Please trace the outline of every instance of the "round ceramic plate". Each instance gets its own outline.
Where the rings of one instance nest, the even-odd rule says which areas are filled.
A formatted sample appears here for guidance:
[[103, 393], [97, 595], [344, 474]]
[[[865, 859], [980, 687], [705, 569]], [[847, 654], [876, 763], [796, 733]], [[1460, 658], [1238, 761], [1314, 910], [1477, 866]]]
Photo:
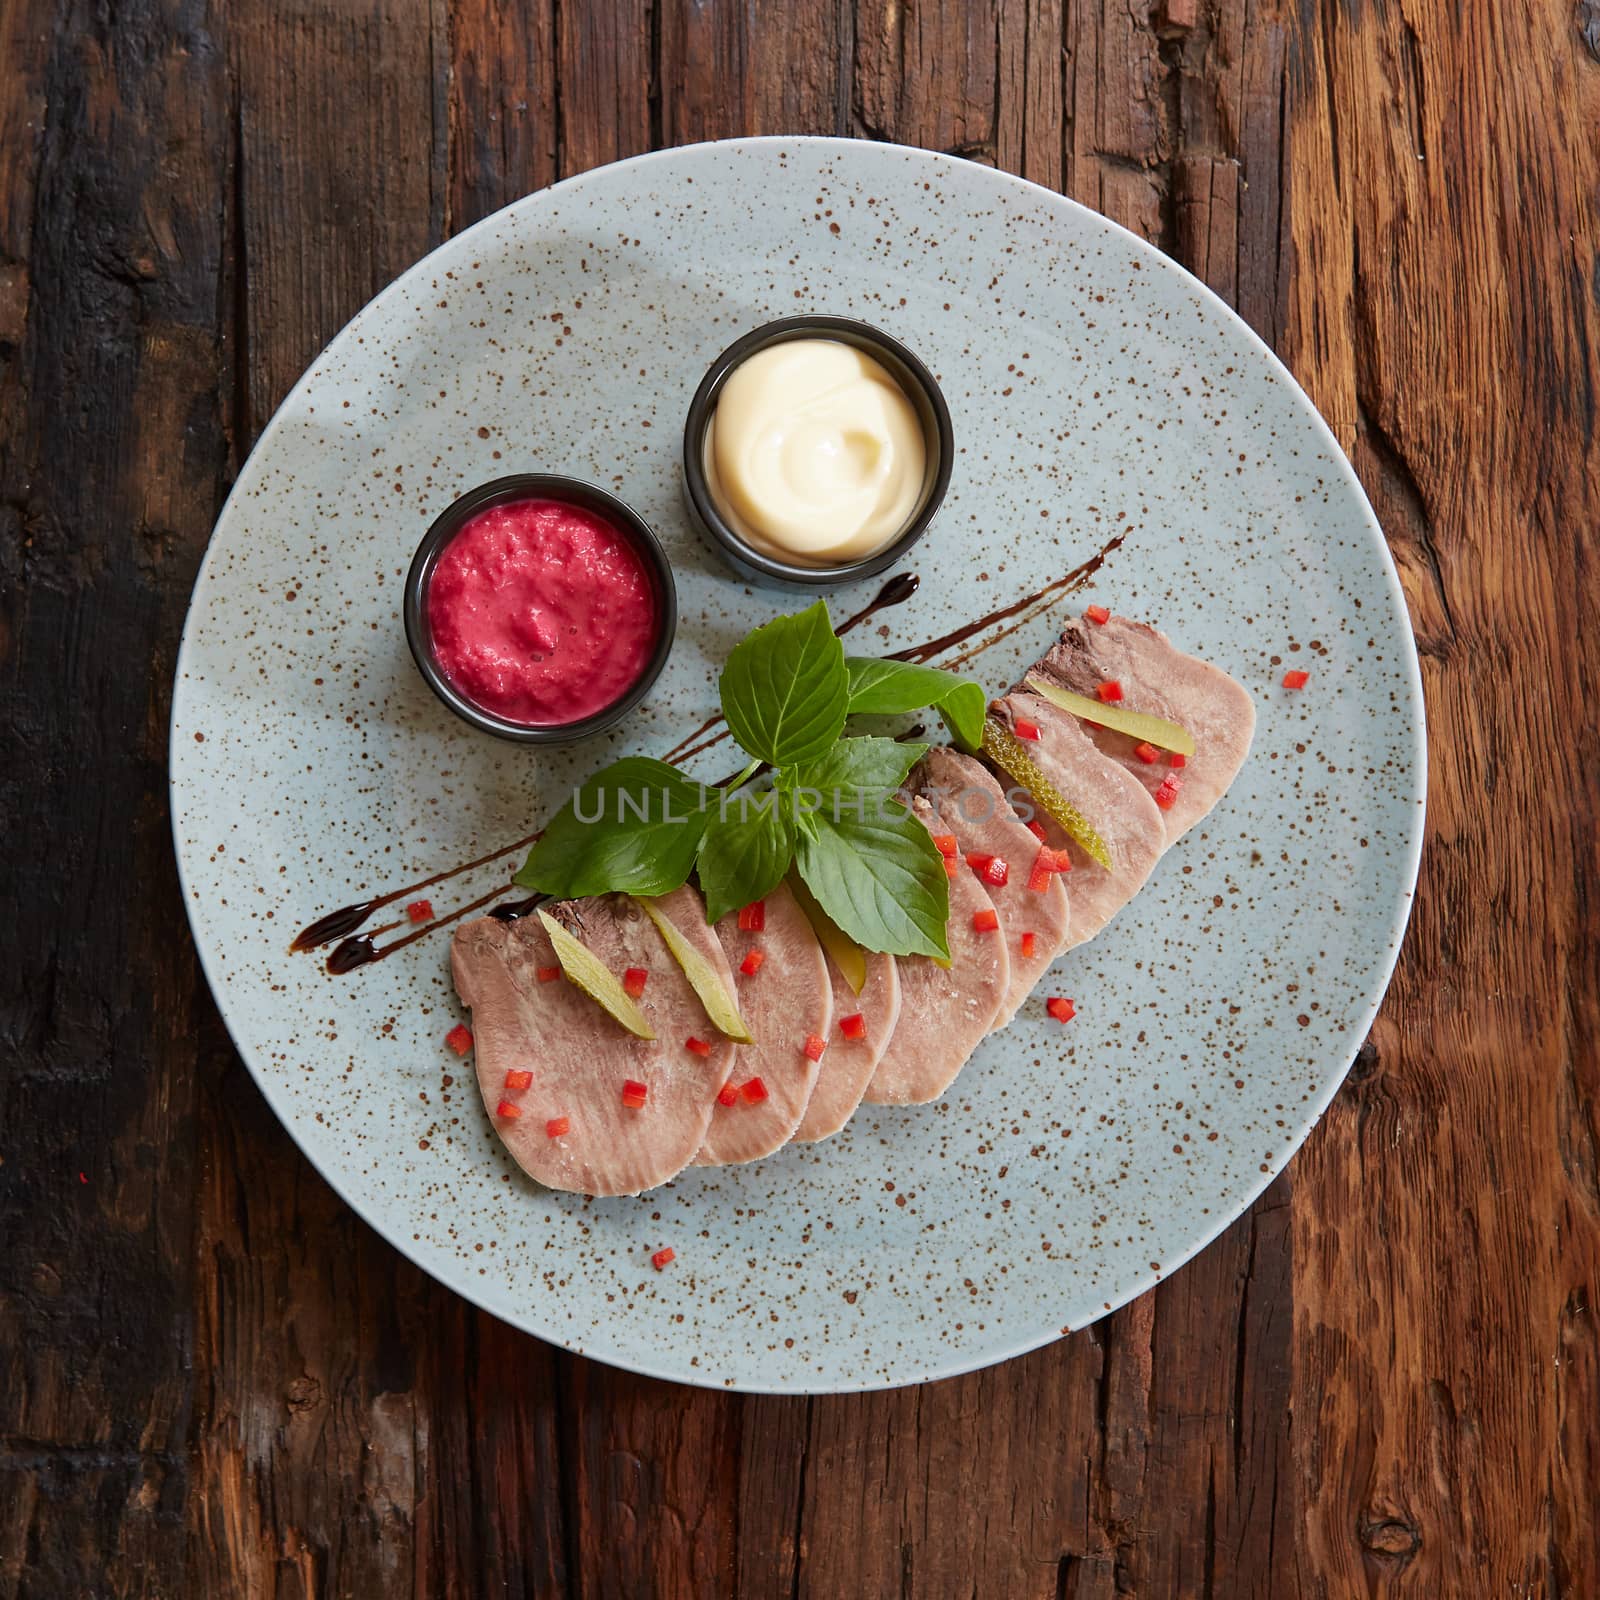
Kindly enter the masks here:
[[[520, 1327], [602, 1360], [688, 1382], [776, 1392], [900, 1385], [993, 1363], [1089, 1322], [1169, 1273], [1238, 1214], [1285, 1163], [1341, 1082], [1387, 984], [1408, 913], [1423, 821], [1423, 705], [1407, 613], [1379, 527], [1332, 436], [1282, 366], [1224, 304], [1150, 246], [1058, 195], [962, 160], [881, 144], [779, 137], [679, 149], [594, 171], [513, 205], [438, 249], [367, 306], [316, 361], [264, 432], [220, 517], [192, 602], [177, 674], [171, 749], [172, 810], [185, 897], [209, 982], [241, 1055], [303, 1151], [363, 1218], [438, 1279]], [[1247, 685], [1260, 713], [1253, 754], [1222, 803], [1174, 849], [1104, 934], [1061, 960], [1007, 1031], [985, 1042], [942, 1102], [921, 1108], [863, 1108], [841, 1136], [739, 1169], [694, 1170], [642, 1198], [598, 1201], [539, 1190], [510, 1165], [445, 1034], [458, 1019], [443, 930], [343, 978], [288, 943], [318, 913], [418, 880], [528, 834], [595, 767], [625, 752], [664, 753], [713, 711], [720, 664], [747, 629], [804, 601], [737, 583], [687, 527], [677, 467], [684, 410], [707, 364], [740, 331], [805, 308], [868, 318], [912, 346], [941, 379], [959, 449], [945, 508], [911, 560], [921, 591], [854, 637], [852, 649], [887, 651], [935, 637], [1047, 584], [1121, 536], [1087, 596], [1149, 621]], [[612, 734], [557, 753], [499, 743], [454, 720], [418, 678], [401, 629], [401, 585], [420, 533], [466, 487], [518, 470], [564, 470], [616, 490], [657, 526], [677, 568], [682, 623], [670, 664], [643, 707]], [[1052, 641], [1043, 617], [980, 652], [969, 667], [998, 691]], [[441, 915], [501, 884], [521, 858], [510, 854], [431, 890]], [[871, 597], [878, 581], [831, 597], [836, 620]], [[1047, 992], [1077, 1001], [1070, 1026], [1045, 1017]], [[1299, 694], [1278, 686], [1289, 664], [1311, 672]], [[730, 766], [724, 745], [697, 768], [708, 779]], [[677, 1263], [656, 1273], [649, 1255], [670, 1244]]]

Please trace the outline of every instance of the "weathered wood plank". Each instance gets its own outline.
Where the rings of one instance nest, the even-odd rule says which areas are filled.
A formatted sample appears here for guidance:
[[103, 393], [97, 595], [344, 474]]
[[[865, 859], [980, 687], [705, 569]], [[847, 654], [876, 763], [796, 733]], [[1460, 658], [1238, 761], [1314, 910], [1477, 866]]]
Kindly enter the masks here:
[[164, 797], [165, 712], [183, 604], [214, 512], [222, 454], [215, 289], [223, 240], [216, 207], [226, 110], [220, 69], [200, 7], [147, 0], [118, 9], [10, 2], [0, 16], [0, 663], [0, 792], [9, 916], [0, 971], [0, 1423], [0, 1595], [175, 1593], [183, 1576], [182, 1506], [191, 1489], [187, 1443], [193, 1132], [196, 1059], [195, 966], [171, 865]]

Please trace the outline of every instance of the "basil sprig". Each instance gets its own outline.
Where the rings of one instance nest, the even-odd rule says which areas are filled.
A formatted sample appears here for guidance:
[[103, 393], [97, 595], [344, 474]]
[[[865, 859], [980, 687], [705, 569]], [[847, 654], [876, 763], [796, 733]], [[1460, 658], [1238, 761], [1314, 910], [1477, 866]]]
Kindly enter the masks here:
[[845, 655], [822, 602], [754, 630], [729, 656], [718, 686], [730, 732], [752, 761], [740, 779], [722, 789], [700, 785], [662, 762], [632, 756], [614, 763], [586, 782], [550, 823], [514, 881], [527, 889], [564, 897], [613, 891], [656, 897], [678, 887], [696, 870], [711, 922], [771, 892], [793, 866], [825, 912], [849, 936], [867, 949], [948, 959], [948, 881], [944, 863], [928, 832], [895, 794], [928, 746], [878, 737], [844, 737], [845, 722], [852, 713], [895, 714], [935, 707], [959, 743], [976, 749], [981, 739], [985, 702], [982, 686], [933, 668]]

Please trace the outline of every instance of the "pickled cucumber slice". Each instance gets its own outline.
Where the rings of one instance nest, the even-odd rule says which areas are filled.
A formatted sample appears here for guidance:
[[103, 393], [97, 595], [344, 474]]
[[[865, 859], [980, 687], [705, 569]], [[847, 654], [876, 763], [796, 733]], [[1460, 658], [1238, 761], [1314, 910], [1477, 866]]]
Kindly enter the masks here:
[[1035, 803], [1063, 828], [1073, 840], [1097, 863], [1110, 871], [1113, 864], [1104, 842], [1080, 812], [1052, 785], [1029, 755], [1023, 742], [992, 716], [984, 724], [982, 752], [1020, 786], [1028, 791]]
[[566, 977], [605, 1010], [629, 1032], [644, 1040], [653, 1040], [655, 1035], [640, 1009], [625, 992], [620, 981], [604, 964], [564, 927], [544, 910], [540, 909], [538, 915]]
[[1125, 709], [1114, 703], [1108, 704], [1071, 692], [1038, 677], [1030, 676], [1025, 680], [1029, 689], [1069, 713], [1161, 748], [1188, 756], [1195, 754], [1195, 744], [1191, 735], [1180, 725], [1155, 716]]
[[866, 981], [866, 958], [862, 947], [841, 930], [821, 907], [797, 873], [792, 873], [787, 881], [788, 886], [810, 923], [814, 933], [854, 993], [859, 995]]
[[710, 1021], [726, 1036], [738, 1043], [751, 1043], [752, 1038], [738, 1008], [736, 999], [709, 961], [686, 940], [678, 928], [648, 899], [639, 899], [638, 903], [652, 920], [705, 1009]]

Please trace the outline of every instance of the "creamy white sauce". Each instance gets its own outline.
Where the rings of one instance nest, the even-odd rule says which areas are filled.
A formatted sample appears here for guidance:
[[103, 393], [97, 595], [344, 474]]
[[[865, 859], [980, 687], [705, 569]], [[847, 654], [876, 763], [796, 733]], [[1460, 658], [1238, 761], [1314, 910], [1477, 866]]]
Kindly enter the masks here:
[[924, 430], [910, 399], [884, 366], [861, 351], [837, 340], [795, 339], [765, 347], [738, 366], [723, 386], [706, 434], [705, 469], [712, 498], [732, 530], [758, 551], [800, 564], [829, 565], [860, 559], [890, 544], [912, 520], [923, 498], [928, 463]]

